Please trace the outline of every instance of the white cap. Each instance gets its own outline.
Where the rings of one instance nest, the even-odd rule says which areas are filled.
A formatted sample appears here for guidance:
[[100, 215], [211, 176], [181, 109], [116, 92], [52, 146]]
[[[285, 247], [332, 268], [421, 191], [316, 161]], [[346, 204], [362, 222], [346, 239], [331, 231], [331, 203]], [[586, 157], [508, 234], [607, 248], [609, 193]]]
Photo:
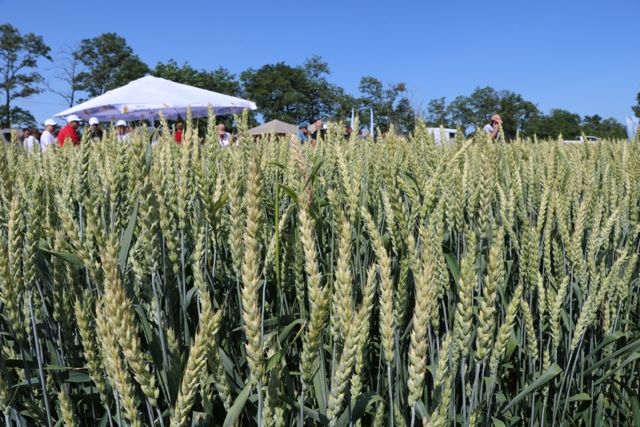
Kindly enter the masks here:
[[118, 127], [118, 126], [122, 126], [126, 127], [127, 125], [126, 121], [124, 120], [119, 120], [117, 121], [115, 126]]
[[74, 121], [79, 122], [82, 120], [76, 115], [74, 114], [70, 114], [66, 119], [67, 123], [70, 123]]
[[89, 120], [89, 125], [98, 125], [99, 123], [99, 122], [98, 118], [94, 117], [91, 117]]
[[47, 119], [46, 121], [45, 119], [44, 125], [47, 126], [52, 125], [50, 126], [55, 126], [58, 124], [52, 119]]

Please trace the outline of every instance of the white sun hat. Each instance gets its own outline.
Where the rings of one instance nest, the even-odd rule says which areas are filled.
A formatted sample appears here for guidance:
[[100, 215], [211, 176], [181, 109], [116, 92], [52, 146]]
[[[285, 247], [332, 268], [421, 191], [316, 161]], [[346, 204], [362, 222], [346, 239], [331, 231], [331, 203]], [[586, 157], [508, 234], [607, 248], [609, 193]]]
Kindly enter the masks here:
[[52, 119], [47, 119], [46, 121], [45, 119], [44, 125], [47, 126], [52, 125], [50, 126], [55, 126], [58, 124]]
[[122, 126], [126, 127], [127, 125], [126, 121], [124, 120], [118, 120], [115, 125], [116, 127], [121, 126]]
[[89, 120], [89, 125], [98, 125], [99, 123], [99, 122], [98, 118], [94, 117], [91, 117]]
[[79, 122], [82, 120], [75, 114], [72, 114], [68, 116], [67, 117], [66, 119], [67, 123], [70, 123], [74, 121]]

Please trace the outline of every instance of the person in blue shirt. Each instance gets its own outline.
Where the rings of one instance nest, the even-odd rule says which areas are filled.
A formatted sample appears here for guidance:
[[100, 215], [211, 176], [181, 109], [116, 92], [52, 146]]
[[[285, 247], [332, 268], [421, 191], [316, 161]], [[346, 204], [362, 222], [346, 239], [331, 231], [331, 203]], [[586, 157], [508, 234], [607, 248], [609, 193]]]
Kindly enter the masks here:
[[309, 133], [308, 129], [309, 125], [308, 122], [303, 122], [298, 125], [297, 136], [297, 137], [301, 144], [303, 144], [309, 140]]

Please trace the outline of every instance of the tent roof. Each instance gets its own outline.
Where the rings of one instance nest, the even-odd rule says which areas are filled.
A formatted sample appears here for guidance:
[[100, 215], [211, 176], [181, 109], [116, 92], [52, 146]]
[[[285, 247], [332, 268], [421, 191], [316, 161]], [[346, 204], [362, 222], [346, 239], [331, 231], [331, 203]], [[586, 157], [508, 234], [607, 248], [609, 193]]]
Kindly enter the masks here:
[[152, 76], [146, 76], [130, 82], [126, 85], [109, 91], [99, 96], [54, 115], [58, 117], [64, 117], [74, 113], [84, 120], [94, 116], [105, 121], [122, 119], [127, 120], [141, 120], [158, 118], [161, 112], [167, 119], [174, 119], [179, 116], [184, 117], [190, 107], [194, 118], [207, 116], [210, 105], [216, 115], [225, 115], [239, 113], [246, 109], [256, 110], [255, 103], [239, 98], [191, 86]]
[[249, 130], [249, 133], [254, 136], [259, 135], [272, 133], [279, 134], [291, 134], [297, 132], [297, 126], [278, 120], [272, 120]]

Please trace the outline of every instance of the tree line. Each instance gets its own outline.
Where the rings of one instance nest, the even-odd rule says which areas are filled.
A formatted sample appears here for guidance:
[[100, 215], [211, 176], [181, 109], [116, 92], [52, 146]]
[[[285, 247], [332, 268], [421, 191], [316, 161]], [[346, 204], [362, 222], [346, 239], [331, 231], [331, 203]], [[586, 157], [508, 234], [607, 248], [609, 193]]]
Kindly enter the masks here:
[[[406, 84], [401, 82], [386, 85], [374, 76], [362, 76], [357, 94], [347, 93], [345, 89], [330, 82], [331, 68], [320, 56], [314, 56], [295, 66], [280, 62], [247, 69], [237, 75], [222, 66], [212, 70], [194, 68], [187, 62], [180, 64], [173, 59], [158, 63], [153, 67], [143, 62], [122, 36], [112, 32], [81, 40], [78, 46], [66, 46], [55, 55], [54, 82], [46, 81], [38, 70], [45, 62], [53, 62], [51, 50], [42, 37], [32, 33], [23, 34], [11, 24], [2, 24], [0, 28], [0, 85], [5, 101], [0, 108], [0, 123], [2, 127], [35, 125], [35, 119], [29, 111], [15, 106], [16, 101], [48, 90], [64, 99], [70, 107], [87, 97], [93, 97], [148, 74], [205, 89], [250, 99], [259, 106], [259, 114], [264, 121], [277, 119], [293, 123], [321, 118], [346, 121], [354, 110], [363, 124], [369, 122], [369, 111], [373, 111], [376, 126], [385, 133], [392, 124], [399, 133], [410, 133], [417, 118], [422, 118], [428, 125], [460, 128], [465, 130], [483, 123], [493, 113], [498, 112], [503, 116], [505, 133], [509, 138], [518, 134], [552, 138], [560, 134], [570, 137], [583, 133], [603, 137], [625, 137], [624, 125], [612, 118], [605, 119], [597, 115], [583, 117], [565, 110], [555, 109], [545, 115], [535, 104], [516, 92], [488, 87], [478, 88], [466, 96], [458, 96], [449, 102], [443, 97], [429, 101], [425, 111], [418, 111], [411, 105]], [[640, 117], [640, 92], [634, 112]]]
[[[568, 137], [575, 137], [582, 133], [603, 138], [625, 138], [626, 134], [625, 128], [620, 122], [613, 118], [604, 118], [599, 115], [586, 115], [582, 117], [578, 114], [562, 109], [552, 109], [548, 114], [544, 114], [533, 102], [524, 99], [520, 94], [507, 90], [498, 91], [491, 87], [476, 88], [469, 96], [459, 96], [448, 103], [444, 97], [431, 100], [427, 106], [426, 121], [431, 124], [441, 124], [446, 127], [466, 129], [484, 122], [492, 113], [499, 112], [504, 120], [503, 127], [506, 137], [513, 138], [519, 133], [525, 136], [531, 136], [535, 135], [540, 138], [555, 138], [561, 135]], [[640, 115], [640, 106], [633, 111]], [[640, 105], [640, 93], [637, 99]]]

